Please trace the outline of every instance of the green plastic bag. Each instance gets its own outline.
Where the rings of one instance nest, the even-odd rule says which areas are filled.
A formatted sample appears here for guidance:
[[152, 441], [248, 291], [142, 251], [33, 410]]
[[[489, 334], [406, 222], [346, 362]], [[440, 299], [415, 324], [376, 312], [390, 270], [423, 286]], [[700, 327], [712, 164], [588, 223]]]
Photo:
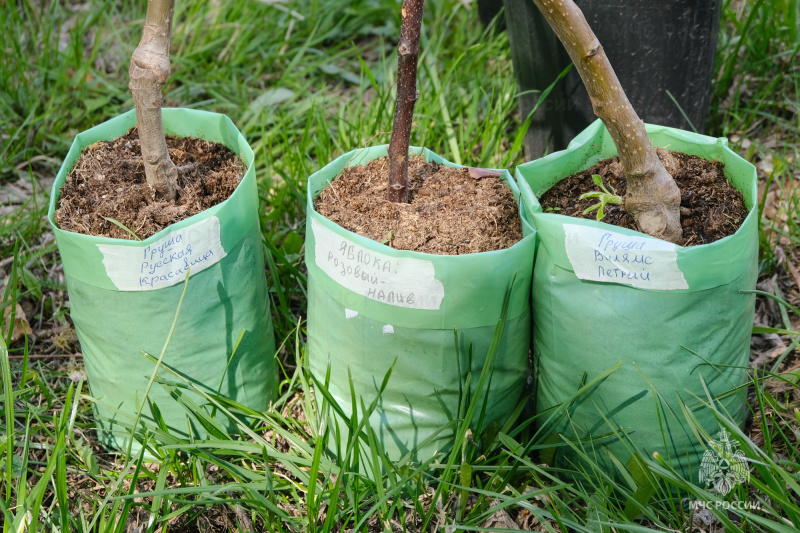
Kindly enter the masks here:
[[[528, 219], [535, 225], [539, 241], [533, 279], [534, 370], [537, 377], [536, 410], [543, 424], [553, 414], [552, 432], [581, 441], [574, 445], [611, 473], [638, 452], [644, 458], [657, 452], [687, 478], [697, 480], [706, 442], [702, 432], [714, 439], [720, 428], [711, 410], [698, 406], [713, 397], [716, 408], [743, 425], [746, 412], [746, 389], [736, 389], [746, 382], [755, 296], [739, 291], [755, 289], [758, 247], [755, 168], [728, 148], [727, 141], [664, 127], [647, 126], [653, 145], [724, 162], [727, 179], [742, 192], [750, 214], [736, 234], [710, 244], [683, 248], [640, 233], [599, 222], [543, 212], [536, 198], [561, 179], [616, 154], [616, 147], [599, 119], [572, 141], [567, 149], [516, 168]], [[621, 362], [621, 366], [586, 393], [569, 402], [580, 387]], [[559, 464], [580, 463], [578, 451], [563, 445], [555, 456]], [[556, 407], [567, 402], [566, 416], [558, 419]], [[564, 442], [554, 436], [550, 442]]]
[[[397, 250], [347, 231], [314, 211], [313, 200], [345, 167], [362, 164], [387, 154], [385, 145], [346, 153], [310, 177], [308, 183], [306, 252], [309, 286], [308, 345], [311, 373], [323, 384], [330, 365], [329, 392], [348, 417], [352, 414], [351, 378], [361, 418], [361, 401], [370, 406], [387, 372], [391, 369], [390, 381], [369, 421], [383, 450], [394, 461], [413, 451], [411, 460], [424, 460], [451, 446], [454, 426], [447, 422], [458, 418], [459, 392], [471, 370], [473, 387], [477, 382], [500, 316], [506, 292], [513, 285], [502, 343], [495, 359], [484, 420], [485, 426], [494, 421], [501, 425], [521, 399], [529, 372], [530, 318], [529, 294], [535, 243], [532, 227], [523, 222], [524, 239], [506, 250], [456, 256], [437, 255]], [[427, 149], [412, 148], [412, 153], [422, 153], [426, 160], [456, 167]], [[504, 177], [517, 199], [519, 194], [512, 176], [506, 172]], [[343, 431], [337, 441], [344, 451], [347, 437]], [[344, 427], [341, 420], [331, 420], [328, 427]], [[455, 343], [454, 328], [458, 331], [458, 351]]]
[[[122, 448], [155, 365], [141, 351], [158, 358], [166, 341], [183, 291], [186, 272], [191, 270], [185, 296], [163, 362], [206, 391], [223, 395], [255, 410], [265, 410], [278, 388], [275, 348], [258, 217], [258, 199], [251, 147], [225, 115], [186, 109], [163, 109], [165, 133], [178, 136], [193, 136], [226, 144], [245, 162], [248, 171], [228, 200], [169, 227], [142, 242], [91, 236], [60, 230], [53, 220], [60, 189], [83, 148], [100, 140], [110, 140], [120, 136], [137, 124], [133, 110], [77, 135], [53, 185], [48, 215], [62, 258], [70, 301], [71, 316], [82, 348], [90, 392], [96, 400], [94, 406], [99, 439], [112, 448]], [[170, 430], [176, 435], [202, 437], [206, 432], [164, 388], [156, 383], [149, 392], [148, 403], [155, 404]], [[146, 405], [141, 418], [155, 424], [152, 409]], [[184, 395], [197, 404], [207, 403], [199, 396], [186, 391]]]

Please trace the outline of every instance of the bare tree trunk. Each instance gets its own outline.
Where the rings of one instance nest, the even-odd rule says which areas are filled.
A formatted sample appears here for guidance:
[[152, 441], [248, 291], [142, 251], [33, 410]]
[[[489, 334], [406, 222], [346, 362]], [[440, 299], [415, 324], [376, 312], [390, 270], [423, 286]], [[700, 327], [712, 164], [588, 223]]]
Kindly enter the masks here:
[[162, 96], [161, 92], [170, 75], [170, 61], [169, 54], [174, 6], [174, 0], [149, 0], [142, 39], [132, 55], [129, 71], [130, 82], [129, 86], [133, 96], [136, 113], [139, 136], [148, 184], [154, 191], [156, 197], [176, 199], [175, 183], [177, 176], [177, 169], [169, 157], [163, 127], [161, 110]]
[[571, 0], [533, 0], [565, 47], [587, 89], [595, 114], [603, 120], [618, 150], [627, 182], [625, 208], [634, 218], [642, 231], [652, 236], [675, 242], [681, 238], [682, 230], [680, 223], [680, 192], [672, 177], [663, 166], [646, 133], [644, 125], [629, 102], [601, 46], [577, 5]]
[[418, 94], [416, 83], [421, 27], [423, 15], [423, 0], [404, 0], [402, 7], [402, 19], [400, 37], [398, 48], [398, 73], [396, 102], [392, 133], [388, 150], [389, 164], [388, 201], [408, 203], [409, 199], [408, 182], [408, 155], [414, 107]]

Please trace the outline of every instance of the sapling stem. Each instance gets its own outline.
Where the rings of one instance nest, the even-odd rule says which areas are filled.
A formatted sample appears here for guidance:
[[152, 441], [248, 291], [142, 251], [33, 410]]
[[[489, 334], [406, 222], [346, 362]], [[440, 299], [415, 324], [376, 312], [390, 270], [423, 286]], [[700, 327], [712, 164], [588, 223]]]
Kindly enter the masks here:
[[136, 112], [138, 131], [147, 181], [157, 198], [175, 199], [176, 195], [175, 185], [177, 170], [169, 156], [164, 133], [161, 110], [162, 98], [161, 92], [170, 75], [170, 59], [169, 55], [172, 21], [174, 9], [174, 0], [149, 0], [142, 38], [132, 55], [129, 69], [130, 87]]
[[423, 14], [423, 0], [404, 0], [401, 9], [402, 19], [398, 52], [398, 67], [397, 90], [393, 127], [388, 150], [389, 166], [388, 191], [387, 196], [389, 201], [407, 203], [409, 199], [408, 174], [408, 155], [414, 106], [418, 96], [416, 84], [420, 37]]
[[571, 0], [533, 0], [568, 52], [588, 92], [595, 114], [603, 120], [618, 150], [627, 184], [624, 208], [634, 217], [640, 230], [652, 236], [675, 242], [681, 238], [682, 232], [680, 221], [680, 192], [674, 180], [660, 161], [646, 133], [644, 124], [633, 109], [618, 80], [603, 49], [577, 5]]

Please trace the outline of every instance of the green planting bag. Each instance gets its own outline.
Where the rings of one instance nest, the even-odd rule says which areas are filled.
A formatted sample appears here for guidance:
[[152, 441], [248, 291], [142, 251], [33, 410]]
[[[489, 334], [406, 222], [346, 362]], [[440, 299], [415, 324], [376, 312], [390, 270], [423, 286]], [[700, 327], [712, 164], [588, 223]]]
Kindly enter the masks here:
[[[664, 127], [647, 126], [653, 145], [724, 162], [726, 177], [742, 193], [750, 214], [735, 234], [710, 244], [683, 248], [638, 232], [594, 221], [543, 212], [536, 198], [562, 179], [616, 154], [616, 148], [599, 119], [572, 141], [568, 149], [516, 168], [527, 216], [536, 229], [539, 240], [533, 278], [534, 370], [537, 377], [536, 410], [543, 425], [563, 437], [551, 437], [550, 443], [561, 443], [556, 456], [557, 464], [580, 464], [584, 454], [611, 473], [629, 462], [635, 453], [650, 458], [655, 451], [686, 477], [697, 481], [707, 436], [715, 438], [720, 428], [711, 409], [699, 405], [713, 398], [715, 407], [741, 425], [745, 422], [747, 390], [740, 388], [746, 381], [755, 296], [741, 291], [755, 289], [758, 247], [755, 168], [728, 148], [727, 141]], [[580, 387], [601, 378], [583, 394], [576, 395]], [[572, 445], [564, 445], [564, 438], [573, 440]]]
[[[530, 316], [529, 296], [534, 252], [534, 233], [528, 222], [523, 222], [524, 238], [509, 249], [457, 256], [439, 255], [397, 250], [346, 230], [314, 211], [313, 200], [345, 167], [363, 164], [387, 154], [385, 145], [344, 154], [308, 179], [306, 254], [309, 284], [308, 347], [311, 373], [323, 384], [330, 369], [328, 392], [349, 417], [355, 400], [360, 420], [363, 405], [369, 406], [375, 398], [387, 372], [391, 371], [388, 382], [369, 421], [382, 449], [394, 461], [412, 451], [411, 460], [424, 460], [452, 446], [454, 424], [448, 424], [459, 416], [459, 390], [475, 390], [502, 310], [506, 292], [511, 288], [507, 321], [493, 366], [483, 426], [496, 422], [501, 425], [521, 399], [529, 372]], [[426, 149], [412, 148], [412, 152], [444, 165], [455, 166]], [[503, 177], [518, 200], [518, 188], [508, 172]], [[347, 434], [342, 430], [334, 441], [345, 450]], [[342, 420], [330, 419], [329, 427], [344, 428]], [[471, 372], [471, 388], [465, 388], [466, 376]], [[458, 349], [453, 330], [457, 329]], [[356, 398], [351, 395], [351, 381]]]
[[[143, 356], [142, 351], [159, 358], [170, 332], [189, 271], [185, 296], [162, 362], [204, 391], [221, 394], [255, 410], [265, 410], [278, 389], [274, 341], [258, 216], [258, 197], [251, 148], [230, 120], [223, 115], [187, 109], [163, 109], [165, 133], [172, 135], [197, 137], [225, 144], [247, 164], [247, 171], [238, 187], [226, 201], [173, 225], [141, 242], [92, 236], [60, 230], [53, 220], [60, 190], [82, 149], [98, 141], [116, 139], [137, 124], [133, 110], [78, 135], [57, 175], [51, 195], [48, 218], [54, 230], [64, 266], [72, 319], [82, 348], [90, 392], [95, 399], [94, 407], [100, 441], [114, 448], [122, 448], [156, 363]], [[203, 437], [206, 431], [164, 387], [154, 382], [147, 400], [156, 406], [173, 435]], [[182, 398], [195, 404], [207, 404], [201, 396], [182, 389]], [[155, 424], [152, 407], [145, 405], [141, 418]], [[230, 423], [224, 418], [218, 417], [224, 426]]]

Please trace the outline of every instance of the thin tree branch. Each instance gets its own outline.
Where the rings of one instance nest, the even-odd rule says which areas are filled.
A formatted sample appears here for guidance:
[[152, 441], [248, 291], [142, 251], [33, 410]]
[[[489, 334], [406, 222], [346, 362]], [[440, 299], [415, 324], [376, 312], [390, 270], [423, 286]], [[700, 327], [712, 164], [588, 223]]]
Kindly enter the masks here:
[[423, 0], [404, 0], [402, 7], [402, 19], [400, 37], [398, 48], [398, 68], [397, 93], [392, 133], [388, 150], [389, 164], [388, 201], [407, 203], [409, 199], [408, 174], [408, 155], [412, 125], [414, 105], [418, 97], [416, 86], [420, 34], [423, 15]]

